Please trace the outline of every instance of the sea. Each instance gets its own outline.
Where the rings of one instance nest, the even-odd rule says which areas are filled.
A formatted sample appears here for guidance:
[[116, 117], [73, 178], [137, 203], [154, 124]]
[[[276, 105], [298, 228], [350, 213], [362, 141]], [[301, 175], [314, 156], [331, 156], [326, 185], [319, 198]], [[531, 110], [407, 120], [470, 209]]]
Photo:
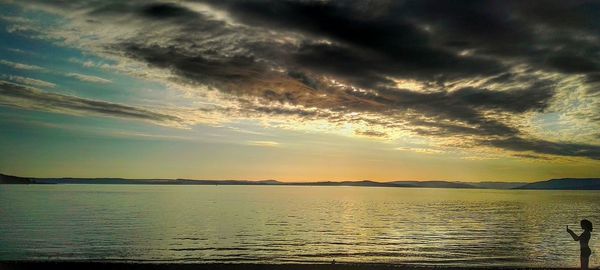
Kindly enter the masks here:
[[[371, 187], [179, 185], [108, 185], [72, 184], [68, 185], [0, 185], [0, 261], [24, 260], [49, 261], [99, 261], [177, 263], [266, 263], [271, 264], [294, 263], [380, 263], [423, 266], [579, 267], [579, 246], [566, 231], [567, 225], [577, 233], [582, 232], [578, 222], [585, 217], [600, 228], [600, 191], [560, 191]], [[590, 243], [592, 268], [600, 264], [600, 235], [594, 231]]]

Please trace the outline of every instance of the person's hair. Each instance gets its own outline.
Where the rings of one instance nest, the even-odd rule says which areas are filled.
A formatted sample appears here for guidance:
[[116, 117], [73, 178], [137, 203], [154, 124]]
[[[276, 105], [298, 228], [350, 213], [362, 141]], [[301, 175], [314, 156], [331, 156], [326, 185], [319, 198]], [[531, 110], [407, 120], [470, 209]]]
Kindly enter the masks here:
[[581, 224], [580, 222], [582, 228], [587, 229], [585, 230], [593, 231], [593, 227], [592, 223], [588, 220], [586, 219], [581, 220]]

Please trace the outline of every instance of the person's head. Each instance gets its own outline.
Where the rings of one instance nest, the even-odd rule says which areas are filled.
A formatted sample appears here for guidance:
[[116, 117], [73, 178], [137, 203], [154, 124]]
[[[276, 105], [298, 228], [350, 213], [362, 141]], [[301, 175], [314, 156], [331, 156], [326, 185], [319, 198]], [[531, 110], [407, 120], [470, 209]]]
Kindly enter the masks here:
[[589, 220], [585, 219], [582, 219], [580, 223], [583, 230], [593, 231], [593, 227], [591, 222]]

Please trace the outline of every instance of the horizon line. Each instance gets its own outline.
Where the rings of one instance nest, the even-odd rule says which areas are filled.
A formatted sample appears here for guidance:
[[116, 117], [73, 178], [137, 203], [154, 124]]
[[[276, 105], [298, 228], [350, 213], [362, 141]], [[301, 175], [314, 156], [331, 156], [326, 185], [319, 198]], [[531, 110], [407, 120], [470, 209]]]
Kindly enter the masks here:
[[164, 180], [175, 181], [179, 180], [190, 181], [229, 181], [252, 182], [259, 182], [274, 181], [285, 184], [321, 183], [326, 182], [332, 183], [355, 182], [353, 183], [362, 182], [371, 182], [384, 184], [398, 182], [438, 182], [461, 183], [517, 183], [530, 183], [562, 179], [600, 179], [600, 176], [596, 177], [564, 177], [530, 181], [496, 181], [488, 180], [472, 181], [450, 180], [391, 180], [381, 181], [365, 179], [357, 180], [318, 180], [296, 181], [289, 181], [274, 179], [251, 180], [247, 179], [202, 179], [180, 178], [135, 178], [113, 177], [64, 177], [66, 176], [58, 177], [42, 177], [20, 176], [7, 174], [0, 172], [0, 175], [5, 176], [34, 179], [87, 179], [91, 180], [108, 179], [114, 179], [139, 181], [144, 180]]

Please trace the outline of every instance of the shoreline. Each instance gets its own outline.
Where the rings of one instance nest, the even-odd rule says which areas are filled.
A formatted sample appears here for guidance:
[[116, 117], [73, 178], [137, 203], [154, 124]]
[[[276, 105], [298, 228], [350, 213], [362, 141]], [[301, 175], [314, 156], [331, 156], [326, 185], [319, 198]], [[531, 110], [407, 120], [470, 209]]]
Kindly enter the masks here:
[[493, 269], [551, 269], [555, 270], [580, 269], [576, 267], [570, 268], [521, 267], [489, 267], [469, 266], [463, 267], [447, 266], [423, 266], [396, 264], [372, 263], [360, 263], [348, 264], [344, 263], [328, 264], [274, 264], [230, 263], [155, 263], [123, 262], [70, 261], [0, 261], [0, 270], [59, 269], [83, 269], [94, 270], [98, 269], [137, 270], [225, 270], [426, 270], [430, 269], [445, 270], [472, 269], [478, 269], [482, 270]]

